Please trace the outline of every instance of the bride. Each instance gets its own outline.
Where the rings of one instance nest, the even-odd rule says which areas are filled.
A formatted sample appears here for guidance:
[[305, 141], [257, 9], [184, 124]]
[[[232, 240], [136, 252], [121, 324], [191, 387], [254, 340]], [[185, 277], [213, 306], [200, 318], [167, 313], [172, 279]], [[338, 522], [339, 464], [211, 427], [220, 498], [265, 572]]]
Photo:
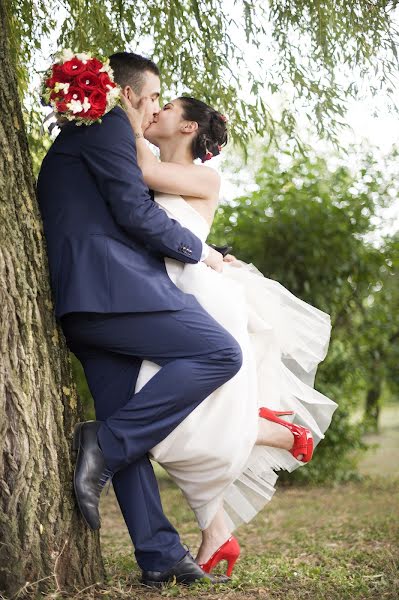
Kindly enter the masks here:
[[[311, 459], [314, 446], [323, 438], [337, 404], [312, 388], [317, 367], [326, 355], [330, 334], [330, 316], [297, 298], [277, 282], [266, 278], [252, 265], [226, 255], [222, 274], [213, 270], [203, 263], [187, 264], [165, 257], [167, 273], [178, 288], [195, 296], [202, 306], [236, 338], [243, 350], [243, 365], [235, 376], [202, 402], [169, 436], [151, 450], [151, 457], [163, 466], [181, 489], [196, 516], [203, 537], [196, 560], [209, 573], [222, 559], [228, 562], [227, 575], [231, 573], [239, 554], [239, 542], [230, 534], [239, 524], [251, 520], [272, 497], [279, 468], [292, 471]], [[161, 209], [192, 231], [204, 242], [209, 234], [218, 202], [220, 178], [215, 169], [193, 163], [197, 158], [204, 162], [219, 154], [227, 139], [226, 118], [203, 102], [189, 97], [181, 97], [165, 104], [143, 135], [142, 126], [147, 99], [143, 99], [137, 110], [121, 95], [122, 101], [136, 137], [138, 162], [147, 185], [156, 192], [154, 198]], [[140, 390], [161, 367], [143, 360], [135, 391]], [[146, 139], [160, 149], [160, 162], [148, 147]]]

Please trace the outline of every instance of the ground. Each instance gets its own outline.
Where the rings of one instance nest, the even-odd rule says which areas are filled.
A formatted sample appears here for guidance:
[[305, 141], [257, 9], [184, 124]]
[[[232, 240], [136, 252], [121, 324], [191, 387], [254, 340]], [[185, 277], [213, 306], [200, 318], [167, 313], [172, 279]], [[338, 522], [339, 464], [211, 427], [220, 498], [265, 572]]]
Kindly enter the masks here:
[[[381, 422], [381, 433], [377, 436], [369, 436], [368, 441], [379, 445], [366, 455], [360, 466], [360, 471], [365, 478], [358, 482], [324, 487], [279, 488], [272, 501], [248, 526], [240, 528], [237, 533], [242, 549], [242, 555], [236, 567], [231, 585], [216, 590], [184, 588], [180, 586], [168, 586], [160, 593], [148, 589], [138, 583], [138, 576], [129, 538], [112, 491], [102, 501], [103, 524], [101, 533], [108, 578], [107, 585], [86, 597], [119, 600], [155, 600], [163, 597], [204, 598], [211, 600], [236, 600], [269, 599], [302, 600], [399, 599], [399, 411], [396, 406], [384, 411]], [[160, 478], [162, 496], [166, 513], [177, 526], [185, 543], [195, 552], [199, 540], [197, 528], [190, 511], [180, 493], [166, 476]]]
[[[131, 543], [112, 490], [101, 498], [102, 529], [101, 538], [107, 577], [105, 584], [70, 593], [58, 593], [37, 597], [53, 600], [155, 600], [176, 597], [187, 599], [226, 600], [399, 600], [399, 406], [383, 409], [380, 434], [367, 436], [367, 441], [375, 446], [364, 457], [359, 467], [360, 481], [330, 486], [279, 487], [273, 499], [249, 525], [240, 527], [236, 533], [242, 549], [242, 554], [234, 572], [231, 585], [212, 588], [202, 586], [188, 588], [170, 584], [158, 592], [141, 585]], [[198, 529], [184, 498], [165, 473], [160, 471], [160, 487], [165, 510], [168, 516], [177, 527], [183, 540], [194, 554], [199, 542]]]
[[[270, 504], [251, 524], [237, 532], [242, 549], [242, 557], [235, 570], [232, 587], [216, 590], [189, 590], [176, 586], [165, 588], [162, 597], [205, 597], [212, 600], [233, 598], [239, 600], [272, 598], [290, 600], [312, 599], [337, 600], [376, 598], [399, 599], [399, 504], [398, 500], [399, 482], [386, 478], [370, 480], [333, 487], [297, 488], [280, 489]], [[104, 518], [102, 532], [103, 549], [109, 578], [107, 591], [94, 597], [153, 600], [161, 595], [137, 584], [137, 574], [128, 537], [113, 498], [106, 499], [107, 514]], [[182, 510], [183, 502], [179, 493], [171, 483], [162, 479], [162, 493], [167, 513], [178, 526], [184, 540], [194, 551], [198, 540], [197, 531], [189, 510]]]

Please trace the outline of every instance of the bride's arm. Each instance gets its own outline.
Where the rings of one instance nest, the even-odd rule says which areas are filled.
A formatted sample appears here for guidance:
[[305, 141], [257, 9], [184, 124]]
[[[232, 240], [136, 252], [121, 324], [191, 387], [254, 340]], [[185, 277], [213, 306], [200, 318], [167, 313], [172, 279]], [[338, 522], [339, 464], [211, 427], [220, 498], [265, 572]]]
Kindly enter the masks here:
[[219, 194], [220, 184], [220, 175], [213, 169], [205, 166], [195, 165], [182, 165], [174, 163], [159, 161], [149, 148], [146, 142], [141, 129], [141, 124], [136, 111], [129, 110], [130, 106], [122, 96], [122, 102], [125, 108], [134, 132], [136, 138], [137, 158], [138, 164], [142, 171], [144, 180], [149, 187], [156, 191], [172, 194], [191, 196], [198, 198], [217, 198]]
[[217, 198], [219, 194], [220, 184], [220, 175], [213, 169], [205, 166], [195, 165], [184, 165], [168, 162], [162, 162], [157, 159], [151, 151], [143, 137], [136, 138], [137, 156], [138, 163], [143, 173], [143, 177], [147, 185], [152, 189], [161, 192], [195, 197], [200, 198]]

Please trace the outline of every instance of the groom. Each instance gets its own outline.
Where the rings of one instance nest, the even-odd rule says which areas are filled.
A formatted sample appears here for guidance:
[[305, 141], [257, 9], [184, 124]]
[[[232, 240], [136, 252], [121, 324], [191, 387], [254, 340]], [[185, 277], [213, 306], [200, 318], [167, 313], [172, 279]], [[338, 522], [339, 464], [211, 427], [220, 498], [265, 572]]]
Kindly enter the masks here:
[[[38, 179], [38, 197], [46, 238], [56, 317], [62, 326], [68, 346], [81, 362], [95, 403], [97, 420], [78, 424], [75, 429], [74, 446], [78, 453], [74, 481], [77, 503], [88, 526], [94, 530], [100, 527], [98, 504], [102, 488], [111, 479], [133, 543], [143, 582], [148, 585], [158, 585], [174, 579], [187, 583], [210, 576], [205, 574], [181, 544], [178, 534], [163, 513], [156, 479], [147, 452], [163, 439], [209, 395], [238, 372], [242, 362], [241, 350], [236, 340], [203, 309], [192, 295], [182, 293], [167, 276], [164, 259], [165, 255], [188, 264], [202, 261], [219, 272], [222, 268], [223, 256], [204, 244], [190, 231], [168, 216], [152, 199], [137, 163], [134, 134], [124, 110], [116, 106], [97, 124], [86, 127], [70, 122], [65, 125], [44, 159]], [[144, 95], [154, 100], [144, 128], [149, 126], [159, 110], [160, 81], [158, 68], [152, 61], [132, 53], [117, 53], [110, 58], [115, 77], [127, 99], [135, 106]], [[138, 393], [134, 393], [136, 380], [143, 358], [163, 367]]]

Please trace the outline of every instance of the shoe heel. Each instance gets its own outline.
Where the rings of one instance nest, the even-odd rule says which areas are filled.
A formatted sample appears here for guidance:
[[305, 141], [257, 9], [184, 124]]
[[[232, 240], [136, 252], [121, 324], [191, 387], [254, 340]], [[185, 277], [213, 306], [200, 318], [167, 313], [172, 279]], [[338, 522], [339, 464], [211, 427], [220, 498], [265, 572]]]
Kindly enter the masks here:
[[231, 577], [235, 564], [238, 559], [238, 556], [237, 556], [233, 558], [232, 557], [229, 561], [228, 559], [228, 564], [226, 574], [229, 577]]

